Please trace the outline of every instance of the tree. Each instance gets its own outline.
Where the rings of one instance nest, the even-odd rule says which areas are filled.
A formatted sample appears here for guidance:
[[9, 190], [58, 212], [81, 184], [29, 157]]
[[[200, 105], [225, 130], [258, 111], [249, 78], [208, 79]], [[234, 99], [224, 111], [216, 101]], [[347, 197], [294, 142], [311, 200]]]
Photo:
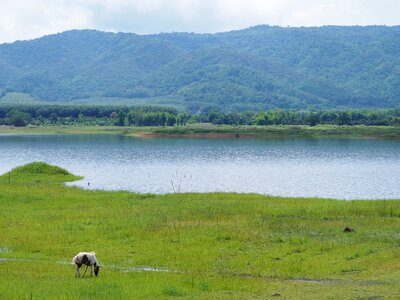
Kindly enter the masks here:
[[31, 119], [31, 115], [28, 113], [22, 112], [18, 110], [14, 109], [12, 110], [6, 114], [6, 117], [8, 121], [7, 123], [10, 125], [13, 125], [17, 127], [23, 127], [27, 125], [30, 121]]
[[57, 114], [54, 112], [50, 114], [49, 119], [50, 119], [52, 123], [56, 123], [58, 118]]
[[317, 113], [312, 112], [312, 113], [309, 114], [306, 118], [307, 123], [311, 126], [315, 126], [320, 123], [320, 115]]
[[122, 111], [121, 110], [118, 114], [118, 117], [117, 126], [125, 126], [125, 113]]
[[161, 112], [160, 119], [160, 124], [158, 125], [165, 126], [167, 121], [167, 116], [165, 112], [163, 112], [162, 114]]
[[134, 119], [131, 112], [130, 114], [129, 112], [128, 117], [128, 124], [130, 127], [133, 123], [134, 125]]
[[174, 125], [176, 121], [176, 116], [171, 114], [167, 113], [166, 120], [166, 125], [169, 126], [174, 126]]
[[338, 124], [341, 125], [349, 125], [350, 123], [351, 118], [349, 113], [347, 112], [339, 112], [338, 115]]
[[393, 126], [400, 126], [400, 117], [398, 117], [392, 116], [394, 117], [390, 117], [389, 120], [389, 124]]

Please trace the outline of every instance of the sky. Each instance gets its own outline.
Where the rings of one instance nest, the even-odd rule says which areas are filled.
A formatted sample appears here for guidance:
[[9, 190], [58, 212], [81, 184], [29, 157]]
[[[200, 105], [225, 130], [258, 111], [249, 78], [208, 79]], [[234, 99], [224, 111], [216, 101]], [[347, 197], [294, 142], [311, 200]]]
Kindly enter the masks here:
[[285, 26], [357, 25], [400, 25], [400, 0], [241, 0], [0, 0], [0, 43], [29, 39], [73, 29], [94, 29], [117, 32], [121, 31], [142, 34], [165, 32], [187, 32], [210, 33], [240, 29], [262, 24]]

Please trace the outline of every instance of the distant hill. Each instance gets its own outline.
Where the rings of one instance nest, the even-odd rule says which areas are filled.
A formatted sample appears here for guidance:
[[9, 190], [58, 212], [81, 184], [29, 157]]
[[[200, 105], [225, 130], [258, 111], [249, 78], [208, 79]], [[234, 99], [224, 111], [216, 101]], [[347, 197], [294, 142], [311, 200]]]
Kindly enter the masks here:
[[154, 104], [172, 105], [195, 112], [218, 109], [225, 111], [260, 110], [277, 108], [292, 109], [400, 107], [400, 27], [371, 26], [365, 27], [343, 27], [331, 26], [311, 28], [288, 28], [265, 26], [258, 26], [249, 29], [215, 34], [174, 33], [142, 36], [129, 33], [111, 33], [89, 30], [73, 30], [32, 40], [0, 45], [0, 96], [10, 92], [28, 94], [37, 99], [54, 102]]

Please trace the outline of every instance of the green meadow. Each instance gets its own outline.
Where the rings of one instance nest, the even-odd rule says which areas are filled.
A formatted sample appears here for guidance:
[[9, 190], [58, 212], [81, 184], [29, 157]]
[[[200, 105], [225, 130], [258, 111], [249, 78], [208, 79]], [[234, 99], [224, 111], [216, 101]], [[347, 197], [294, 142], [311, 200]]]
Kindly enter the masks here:
[[[122, 192], [89, 191], [65, 186], [64, 182], [75, 180], [79, 178], [62, 169], [42, 163], [34, 163], [15, 169], [0, 177], [0, 299], [268, 299], [400, 299], [400, 200], [374, 201], [340, 201], [334, 200], [283, 198], [250, 194], [177, 194], [157, 195]], [[101, 267], [99, 277], [74, 278], [75, 266], [70, 262], [78, 251], [95, 251]], [[342, 232], [346, 226], [355, 230], [349, 233]]]

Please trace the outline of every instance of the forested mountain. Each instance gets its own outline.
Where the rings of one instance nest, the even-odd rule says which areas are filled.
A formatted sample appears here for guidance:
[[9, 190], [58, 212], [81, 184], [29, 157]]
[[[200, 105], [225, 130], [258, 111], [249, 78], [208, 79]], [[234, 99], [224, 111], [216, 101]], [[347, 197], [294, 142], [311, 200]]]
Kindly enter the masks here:
[[400, 27], [369, 26], [365, 27], [343, 27], [331, 26], [311, 28], [288, 28], [265, 26], [259, 26], [243, 30], [213, 34], [176, 33], [141, 36], [129, 33], [109, 33], [90, 30], [74, 30], [33, 40], [0, 45], [0, 95], [9, 92], [20, 92], [29, 94], [36, 98], [53, 102], [82, 102], [93, 103], [100, 100], [110, 103], [116, 101], [139, 102], [143, 104], [164, 104], [179, 103], [187, 109], [194, 112], [216, 110], [230, 111], [261, 110], [278, 108], [303, 109], [337, 108], [400, 107]]

